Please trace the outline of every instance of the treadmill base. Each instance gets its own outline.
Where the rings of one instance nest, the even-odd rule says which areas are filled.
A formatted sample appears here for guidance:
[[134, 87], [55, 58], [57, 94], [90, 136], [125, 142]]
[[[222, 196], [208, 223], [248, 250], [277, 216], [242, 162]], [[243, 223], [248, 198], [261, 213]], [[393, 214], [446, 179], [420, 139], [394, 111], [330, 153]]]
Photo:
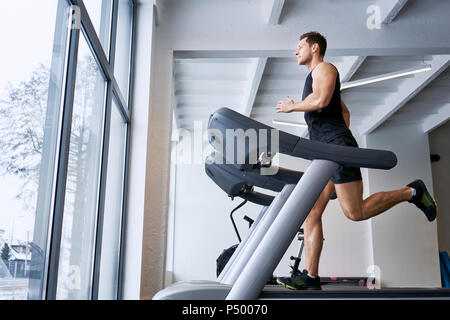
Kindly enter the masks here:
[[[413, 299], [424, 300], [450, 300], [450, 289], [438, 288], [400, 288], [368, 289], [367, 287], [326, 285], [322, 286], [322, 290], [299, 290], [295, 291], [284, 288], [278, 285], [266, 285], [258, 299], [263, 300], [318, 300], [322, 299], [331, 300], [409, 300]], [[183, 281], [175, 283], [158, 292], [153, 298], [153, 300], [224, 300], [231, 289], [231, 285], [227, 285], [212, 281]]]

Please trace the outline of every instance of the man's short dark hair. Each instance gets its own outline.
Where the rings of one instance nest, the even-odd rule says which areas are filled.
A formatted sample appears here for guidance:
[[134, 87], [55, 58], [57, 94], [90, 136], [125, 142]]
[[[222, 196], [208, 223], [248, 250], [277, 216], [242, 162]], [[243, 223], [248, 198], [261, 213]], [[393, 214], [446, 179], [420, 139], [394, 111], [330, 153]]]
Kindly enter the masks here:
[[319, 46], [320, 50], [319, 52], [322, 57], [325, 55], [327, 44], [326, 38], [318, 32], [312, 31], [313, 32], [308, 32], [303, 34], [300, 36], [300, 40], [306, 38], [306, 42], [311, 46], [316, 42]]

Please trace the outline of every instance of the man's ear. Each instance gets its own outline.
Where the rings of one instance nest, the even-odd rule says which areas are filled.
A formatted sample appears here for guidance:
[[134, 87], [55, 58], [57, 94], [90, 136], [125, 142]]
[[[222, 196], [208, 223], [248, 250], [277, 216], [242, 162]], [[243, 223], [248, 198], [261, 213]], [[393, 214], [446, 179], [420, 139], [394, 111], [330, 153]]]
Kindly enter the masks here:
[[316, 52], [319, 48], [317, 43], [313, 43], [312, 47], [311, 47], [313, 52]]

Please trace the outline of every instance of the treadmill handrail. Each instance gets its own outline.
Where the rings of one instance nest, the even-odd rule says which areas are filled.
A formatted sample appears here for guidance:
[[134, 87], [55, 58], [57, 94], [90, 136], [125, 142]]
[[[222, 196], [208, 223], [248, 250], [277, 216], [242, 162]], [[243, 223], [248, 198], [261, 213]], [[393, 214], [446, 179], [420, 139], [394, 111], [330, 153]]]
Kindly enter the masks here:
[[360, 167], [380, 169], [392, 169], [397, 163], [397, 157], [392, 151], [374, 149], [350, 147], [320, 142], [302, 138], [300, 138], [291, 155], [311, 160], [317, 159], [328, 160], [344, 165], [354, 167]]
[[[218, 130], [222, 133], [223, 150], [217, 150], [225, 154], [226, 147], [226, 130], [230, 129], [234, 130], [241, 129], [245, 132], [249, 129], [264, 129], [268, 130], [268, 135], [267, 148], [271, 151], [270, 140], [271, 130], [278, 130], [279, 142], [279, 152], [285, 154], [310, 160], [319, 159], [332, 161], [346, 166], [372, 168], [379, 169], [392, 169], [397, 163], [397, 157], [392, 151], [374, 149], [360, 148], [330, 144], [306, 139], [287, 133], [264, 124], [241, 114], [228, 108], [220, 108], [209, 117], [208, 128]], [[245, 159], [248, 161], [250, 151], [247, 145], [245, 152]], [[211, 136], [214, 140], [214, 130], [211, 130]], [[258, 149], [256, 154], [261, 154]]]

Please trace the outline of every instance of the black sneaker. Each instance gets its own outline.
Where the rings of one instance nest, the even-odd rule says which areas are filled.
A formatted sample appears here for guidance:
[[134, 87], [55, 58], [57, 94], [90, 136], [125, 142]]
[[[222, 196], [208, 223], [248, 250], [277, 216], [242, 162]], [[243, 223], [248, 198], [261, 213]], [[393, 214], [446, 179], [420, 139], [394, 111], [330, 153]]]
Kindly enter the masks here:
[[437, 213], [437, 205], [435, 201], [432, 196], [428, 192], [426, 187], [422, 180], [419, 179], [414, 181], [406, 186], [416, 189], [416, 193], [408, 202], [415, 204], [417, 207], [423, 211], [429, 221], [435, 220]]
[[303, 270], [302, 274], [294, 274], [290, 277], [277, 277], [277, 283], [281, 285], [286, 288], [293, 290], [321, 290], [320, 281], [320, 277], [311, 278], [306, 274], [308, 274], [307, 270]]

